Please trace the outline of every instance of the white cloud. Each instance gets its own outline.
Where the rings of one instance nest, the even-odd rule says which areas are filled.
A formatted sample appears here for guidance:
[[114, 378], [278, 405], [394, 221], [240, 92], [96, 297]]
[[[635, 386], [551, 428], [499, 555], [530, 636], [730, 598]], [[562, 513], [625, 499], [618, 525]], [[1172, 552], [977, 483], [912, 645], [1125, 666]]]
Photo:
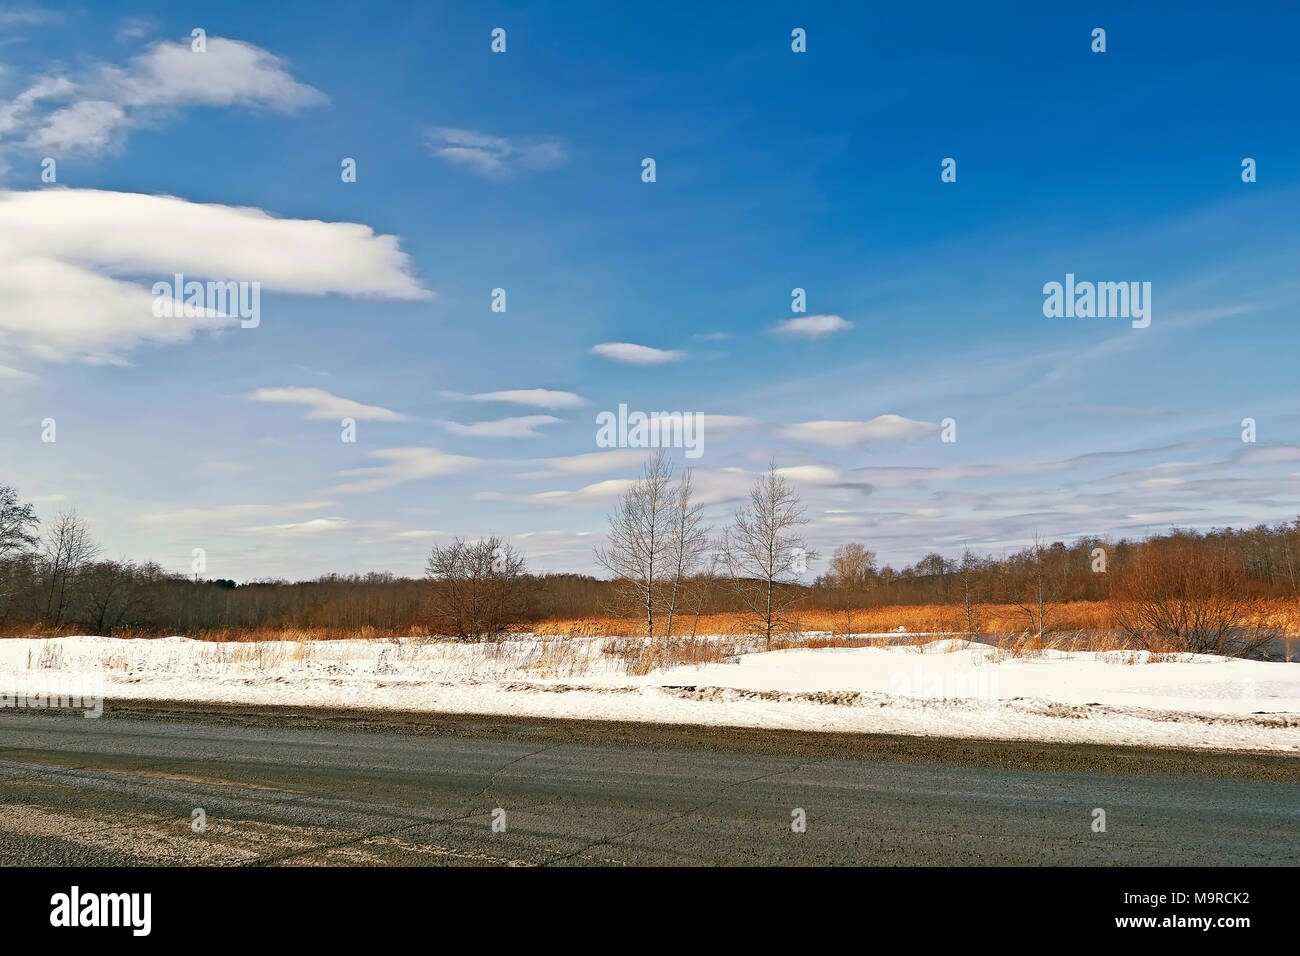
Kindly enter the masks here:
[[[631, 486], [635, 479], [630, 476], [600, 480], [573, 490], [556, 489], [519, 496], [499, 496], [499, 500], [509, 500], [527, 503], [583, 508], [606, 506]], [[709, 506], [744, 499], [753, 484], [763, 473], [732, 467], [714, 469], [698, 468], [694, 471], [696, 501]], [[778, 468], [778, 473], [801, 485], [825, 486], [840, 481], [843, 476], [838, 469], [826, 465], [811, 464]], [[607, 455], [628, 454], [618, 463], [620, 471], [635, 473], [645, 460], [646, 450], [623, 453], [608, 452]], [[549, 473], [536, 473], [527, 477], [553, 476], [559, 469]], [[576, 459], [553, 459], [557, 462], [572, 462]], [[579, 469], [567, 468], [569, 473], [578, 473]]]
[[[192, 203], [175, 197], [91, 190], [55, 188], [22, 192], [0, 192], [0, 346], [51, 361], [121, 362], [124, 354], [142, 342], [173, 343], [189, 340], [197, 331], [229, 327], [233, 322], [215, 313], [184, 320], [154, 315], [151, 288], [154, 281], [170, 281], [178, 271], [190, 279], [257, 281], [266, 290], [305, 294], [339, 294], [420, 300], [431, 296], [411, 275], [409, 259], [393, 236], [377, 235], [365, 225], [276, 218], [261, 209]], [[145, 277], [141, 285], [119, 278], [124, 274]]]
[[[323, 104], [329, 99], [317, 89], [295, 81], [278, 58], [261, 48], [245, 42], [208, 36], [204, 53], [192, 51], [189, 38], [181, 41], [160, 41], [122, 67], [103, 64], [78, 81], [58, 74], [42, 78], [22, 93], [0, 115], [0, 136], [26, 132], [24, 146], [61, 155], [99, 153], [120, 144], [125, 133], [132, 128], [157, 119], [171, 109], [191, 107], [245, 107], [287, 112]], [[40, 108], [49, 101], [59, 105], [50, 111]]]
[[176, 42], [160, 41], [124, 69], [108, 68], [104, 72], [105, 83], [121, 92], [118, 100], [132, 106], [151, 106], [155, 105], [254, 106], [280, 111], [289, 111], [328, 103], [328, 98], [318, 90], [298, 82], [285, 70], [281, 60], [264, 49], [245, 42], [208, 36], [204, 53], [193, 52], [189, 38]]
[[76, 86], [64, 77], [58, 76], [47, 76], [39, 79], [25, 90], [15, 96], [9, 103], [0, 105], [0, 138], [24, 128], [29, 116], [45, 101], [65, 98], [75, 92]]
[[686, 357], [685, 352], [661, 349], [630, 343], [612, 342], [597, 344], [591, 348], [590, 353], [621, 363], [637, 365], [657, 365], [678, 361]]
[[644, 449], [611, 449], [563, 457], [555, 457], [529, 460], [526, 464], [540, 466], [539, 470], [521, 473], [514, 477], [529, 479], [553, 477], [560, 475], [579, 474], [595, 474], [629, 470], [639, 468], [650, 452]]
[[0, 192], [0, 252], [65, 259], [141, 274], [173, 270], [208, 276], [256, 280], [281, 291], [308, 294], [336, 293], [422, 300], [430, 295], [411, 277], [408, 257], [399, 250], [397, 237], [376, 234], [368, 225], [281, 218], [257, 208], [195, 203], [172, 196], [76, 189]]
[[774, 329], [775, 333], [810, 339], [817, 339], [838, 332], [854, 328], [853, 323], [837, 315], [808, 315], [781, 321]]
[[474, 468], [484, 463], [481, 459], [449, 454], [432, 447], [406, 447], [379, 450], [372, 453], [370, 457], [384, 460], [386, 464], [372, 467], [342, 471], [342, 475], [359, 476], [359, 480], [338, 486], [332, 491], [353, 493], [381, 490], [406, 482], [454, 474]]
[[438, 127], [426, 130], [424, 136], [425, 144], [431, 155], [464, 167], [479, 175], [491, 178], [504, 178], [522, 170], [543, 170], [558, 166], [567, 159], [567, 152], [559, 141], [552, 139], [519, 143], [515, 143], [505, 138], [466, 129]]
[[130, 17], [121, 22], [115, 34], [115, 40], [120, 43], [124, 43], [139, 39], [156, 30], [158, 26], [158, 22], [150, 18], [136, 17]]
[[470, 437], [495, 438], [527, 438], [546, 437], [536, 429], [540, 426], [559, 423], [563, 420], [549, 415], [535, 415], [531, 416], [510, 417], [498, 420], [466, 424], [447, 421], [442, 423], [444, 428], [455, 434]]
[[245, 529], [252, 532], [271, 532], [295, 534], [314, 534], [342, 530], [349, 527], [352, 523], [347, 519], [341, 517], [314, 518], [303, 522], [289, 523], [252, 527]]
[[24, 371], [7, 366], [0, 365], [0, 385], [8, 384], [29, 383], [36, 380], [36, 376]]
[[361, 421], [404, 421], [406, 416], [382, 407], [366, 405], [334, 395], [321, 389], [302, 387], [261, 388], [248, 396], [252, 401], [297, 404], [304, 405], [309, 410], [305, 418], [339, 420], [346, 417]]
[[608, 479], [581, 487], [572, 491], [557, 490], [532, 494], [523, 499], [534, 502], [553, 504], [561, 501], [572, 504], [585, 505], [601, 502], [611, 502], [628, 490], [634, 483], [634, 479]]
[[837, 469], [828, 466], [818, 465], [802, 465], [777, 468], [777, 473], [795, 482], [802, 481], [813, 483], [828, 483], [838, 480], [840, 473]]
[[1286, 445], [1254, 445], [1244, 448], [1235, 456], [1237, 461], [1248, 466], [1265, 465], [1300, 461], [1300, 446]]
[[176, 510], [141, 514], [134, 520], [140, 525], [171, 530], [199, 528], [210, 525], [215, 528], [224, 528], [236, 523], [242, 523], [255, 520], [272, 520], [278, 516], [305, 511], [318, 511], [332, 506], [336, 502], [329, 500], [309, 500], [271, 505], [238, 505], [188, 508]]
[[471, 400], [481, 402], [505, 402], [555, 410], [580, 407], [586, 404], [586, 400], [573, 392], [537, 388], [527, 389], [506, 390], [469, 394], [447, 391], [441, 393], [447, 397]]
[[777, 432], [783, 437], [835, 447], [848, 448], [868, 441], [895, 440], [913, 441], [937, 432], [941, 426], [937, 424], [912, 420], [898, 415], [885, 414], [868, 421], [842, 421], [824, 420], [804, 422], [780, 427]]
[[25, 353], [49, 361], [80, 361], [95, 364], [122, 363], [121, 354], [142, 342], [175, 343], [188, 340], [199, 331], [230, 326], [232, 320], [205, 315], [181, 321], [153, 316], [153, 297], [142, 287], [99, 275], [81, 267], [46, 258], [17, 258], [0, 251], [0, 343], [6, 350]]
[[110, 147], [115, 134], [124, 123], [126, 114], [120, 105], [104, 100], [82, 100], [50, 113], [44, 120], [42, 125], [27, 137], [26, 145], [34, 150], [59, 154], [77, 151], [98, 152]]
[[0, 29], [18, 26], [35, 26], [58, 19], [59, 15], [53, 11], [32, 5], [13, 5], [0, 10]]

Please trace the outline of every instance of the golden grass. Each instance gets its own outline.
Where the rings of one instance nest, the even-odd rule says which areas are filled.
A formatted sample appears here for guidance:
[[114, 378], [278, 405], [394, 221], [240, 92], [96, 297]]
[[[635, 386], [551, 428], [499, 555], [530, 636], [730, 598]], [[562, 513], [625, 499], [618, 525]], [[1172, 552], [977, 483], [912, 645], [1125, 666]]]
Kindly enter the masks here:
[[701, 664], [719, 662], [746, 652], [751, 649], [732, 642], [687, 638], [659, 639], [614, 640], [604, 646], [604, 653], [618, 657], [625, 663], [628, 674], [643, 675], [656, 671], [687, 664]]
[[[897, 631], [901, 625], [905, 633], [932, 632], [964, 633], [966, 628], [963, 608], [955, 605], [895, 605], [853, 611], [851, 618], [853, 634], [876, 634]], [[535, 633], [554, 636], [594, 637], [603, 636], [645, 637], [647, 632], [643, 622], [601, 616], [548, 620], [535, 624]], [[1110, 604], [1106, 601], [1077, 601], [1059, 604], [1049, 616], [1049, 631], [1110, 631], [1116, 626]], [[991, 604], [980, 607], [980, 632], [987, 634], [1017, 634], [1025, 630], [1028, 622], [1023, 612], [1012, 604]], [[722, 613], [701, 615], [696, 631], [697, 635], [744, 635], [754, 633], [754, 619], [742, 614]], [[833, 635], [846, 635], [846, 622], [843, 610], [809, 608], [797, 613], [798, 630], [828, 632]], [[1266, 610], [1255, 623], [1300, 633], [1300, 602], [1282, 599], [1266, 602]], [[674, 619], [673, 636], [688, 635], [695, 622], [691, 615]]]
[[[901, 627], [919, 643], [930, 639], [919, 635], [947, 632], [958, 636], [966, 631], [963, 608], [953, 605], [893, 605], [852, 611], [852, 632], [856, 635], [894, 633]], [[296, 643], [349, 639], [427, 638], [428, 630], [421, 627], [383, 629], [367, 626], [358, 628], [265, 626], [205, 630], [189, 635], [201, 641], [248, 643], [279, 641]], [[1076, 649], [1109, 649], [1118, 645], [1110, 633], [1116, 626], [1109, 601], [1077, 601], [1058, 605], [1048, 620], [1050, 632], [1076, 632], [1071, 645]], [[798, 631], [821, 633], [774, 639], [773, 647], [859, 646], [874, 641], [847, 637], [844, 611], [810, 607], [797, 612]], [[603, 616], [558, 618], [535, 623], [526, 629], [544, 637], [613, 637], [634, 639], [647, 637], [643, 622]], [[697, 635], [746, 636], [756, 633], [753, 618], [737, 613], [702, 614], [697, 625], [692, 615], [683, 615], [673, 620], [674, 654], [713, 654], [699, 643], [688, 641], [693, 625]], [[1012, 636], [1002, 640], [1021, 642], [1028, 623], [1020, 609], [1003, 603], [980, 607], [980, 633]], [[1285, 598], [1266, 601], [1256, 625], [1276, 627], [1300, 635], [1300, 602]], [[0, 628], [0, 637], [46, 638], [85, 633], [84, 628], [66, 626], [57, 628], [13, 624]], [[150, 637], [161, 636], [123, 631], [114, 634], [121, 637]], [[1080, 642], [1096, 641], [1098, 647], [1085, 647]], [[703, 642], [716, 649], [719, 641]]]
[[[965, 619], [962, 607], [946, 605], [905, 605], [856, 610], [851, 614], [852, 632], [856, 634], [895, 632], [901, 626], [908, 632], [965, 632]], [[535, 633], [586, 637], [607, 636], [645, 637], [645, 623], [603, 616], [573, 619], [555, 619], [542, 622], [534, 627]], [[1071, 602], [1058, 610], [1060, 627], [1073, 630], [1104, 629], [1110, 626], [1109, 608], [1102, 602]], [[753, 618], [735, 612], [701, 615], [696, 632], [700, 635], [744, 635], [754, 633]], [[798, 630], [847, 634], [844, 611], [812, 608], [800, 610], [797, 615]], [[981, 609], [982, 632], [1020, 631], [1026, 626], [1022, 613], [1010, 605], [990, 605]], [[674, 619], [673, 636], [688, 635], [695, 622], [692, 616]]]

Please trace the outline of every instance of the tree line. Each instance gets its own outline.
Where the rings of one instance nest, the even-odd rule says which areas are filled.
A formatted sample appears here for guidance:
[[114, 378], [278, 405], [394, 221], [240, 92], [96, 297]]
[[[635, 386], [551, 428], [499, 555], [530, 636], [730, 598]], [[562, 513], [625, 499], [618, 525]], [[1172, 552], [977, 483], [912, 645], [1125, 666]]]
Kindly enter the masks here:
[[[701, 615], [727, 612], [744, 616], [750, 631], [766, 639], [797, 628], [800, 607], [841, 611], [851, 634], [854, 611], [888, 605], [955, 605], [962, 609], [968, 632], [980, 633], [982, 608], [996, 603], [1021, 609], [1025, 628], [1040, 635], [1054, 628], [1056, 611], [1066, 602], [1111, 599], [1129, 610], [1119, 625], [1130, 631], [1196, 630], [1186, 642], [1213, 645], [1241, 639], [1241, 604], [1265, 598], [1299, 598], [1300, 520], [1245, 529], [1176, 530], [1140, 541], [1093, 538], [1034, 544], [1008, 554], [929, 555], [896, 571], [861, 542], [835, 547], [820, 574], [812, 573], [819, 556], [805, 539], [806, 511], [793, 484], [772, 463], [722, 528], [708, 525], [691, 470], [677, 473], [663, 452], [651, 456], [608, 515], [608, 532], [593, 558], [608, 576], [528, 573], [524, 556], [503, 538], [459, 539], [432, 547], [422, 580], [383, 573], [323, 576], [307, 582], [195, 580], [147, 562], [105, 559], [86, 522], [74, 512], [60, 513], [44, 527], [14, 488], [0, 484], [0, 627], [11, 633], [34, 627], [108, 634], [188, 634], [273, 628], [374, 630], [381, 633], [428, 632], [471, 638], [496, 636], [539, 620], [613, 615], [626, 619], [648, 636], [696, 634]], [[1171, 623], [1160, 618], [1180, 596], [1200, 595], [1199, 614], [1211, 592], [1224, 613], [1214, 622]]]

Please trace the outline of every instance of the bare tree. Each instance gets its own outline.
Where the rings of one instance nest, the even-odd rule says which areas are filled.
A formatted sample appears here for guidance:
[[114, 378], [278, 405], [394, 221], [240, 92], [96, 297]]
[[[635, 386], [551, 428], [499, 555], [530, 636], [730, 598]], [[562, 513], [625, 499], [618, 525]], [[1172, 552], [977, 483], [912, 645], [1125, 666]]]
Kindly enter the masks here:
[[672, 555], [674, 502], [681, 499], [674, 497], [672, 485], [672, 465], [662, 448], [646, 461], [641, 475], [624, 493], [608, 519], [609, 528], [605, 545], [595, 549], [595, 560], [612, 575], [613, 597], [610, 610], [620, 617], [636, 616], [644, 619], [648, 636], [654, 636], [655, 621], [660, 589], [665, 576], [671, 573]]
[[666, 615], [665, 636], [671, 637], [673, 622], [680, 596], [684, 596], [687, 579], [696, 571], [704, 557], [711, 549], [711, 528], [704, 522], [703, 505], [694, 500], [693, 472], [687, 468], [673, 490], [673, 498], [668, 531], [668, 572], [672, 578], [666, 603]]
[[473, 541], [456, 538], [449, 546], [433, 546], [426, 565], [426, 577], [432, 585], [429, 601], [429, 618], [435, 632], [472, 640], [497, 638], [522, 621], [526, 612], [525, 563], [523, 556], [506, 541], [494, 535]]
[[770, 648], [773, 634], [796, 629], [797, 624], [789, 613], [802, 594], [793, 586], [815, 556], [797, 530], [808, 522], [801, 499], [772, 462], [766, 474], [755, 480], [750, 492], [750, 503], [735, 513], [732, 527], [726, 531], [722, 550], [731, 590], [757, 622], [757, 628]]
[[97, 544], [91, 538], [88, 525], [73, 512], [61, 513], [46, 533], [39, 562], [42, 579], [42, 601], [41, 616], [49, 625], [57, 627], [63, 622], [83, 570], [95, 559], [99, 552]]
[[968, 549], [963, 551], [960, 563], [956, 567], [957, 579], [962, 598], [967, 641], [973, 641], [981, 629], [981, 599], [983, 576], [989, 562], [981, 559]]
[[136, 565], [126, 561], [109, 561], [92, 562], [81, 573], [80, 604], [85, 621], [96, 635], [111, 636], [114, 630], [143, 623], [146, 617], [151, 593], [159, 583], [168, 579], [165, 571], [155, 563]]
[[7, 558], [35, 546], [38, 541], [35, 532], [38, 525], [38, 520], [32, 505], [20, 501], [16, 489], [6, 485], [0, 485], [0, 559]]
[[1004, 584], [1009, 602], [1019, 609], [1026, 619], [1030, 630], [1035, 632], [1039, 641], [1050, 626], [1057, 604], [1054, 598], [1048, 567], [1051, 556], [1036, 532], [1031, 547], [1013, 557], [1004, 576]]
[[38, 520], [33, 506], [20, 501], [16, 489], [6, 485], [0, 485], [0, 620], [8, 619], [15, 594], [21, 593], [29, 583], [31, 572], [30, 549], [38, 543], [36, 532]]
[[851, 612], [876, 574], [876, 555], [858, 543], [851, 542], [840, 546], [833, 552], [827, 577], [827, 582], [833, 590], [845, 615], [847, 636], [852, 634]]

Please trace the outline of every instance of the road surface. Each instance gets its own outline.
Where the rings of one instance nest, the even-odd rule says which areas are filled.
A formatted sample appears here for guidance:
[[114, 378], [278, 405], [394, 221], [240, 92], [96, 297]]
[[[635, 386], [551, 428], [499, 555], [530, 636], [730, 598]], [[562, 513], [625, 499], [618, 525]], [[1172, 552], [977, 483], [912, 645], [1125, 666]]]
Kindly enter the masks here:
[[[1133, 865], [1297, 864], [1300, 860], [1300, 758], [1095, 747], [444, 715], [110, 701], [101, 720], [59, 713], [0, 711], [0, 864], [418, 865], [767, 865]], [[1103, 809], [1106, 830], [1093, 829]]]

